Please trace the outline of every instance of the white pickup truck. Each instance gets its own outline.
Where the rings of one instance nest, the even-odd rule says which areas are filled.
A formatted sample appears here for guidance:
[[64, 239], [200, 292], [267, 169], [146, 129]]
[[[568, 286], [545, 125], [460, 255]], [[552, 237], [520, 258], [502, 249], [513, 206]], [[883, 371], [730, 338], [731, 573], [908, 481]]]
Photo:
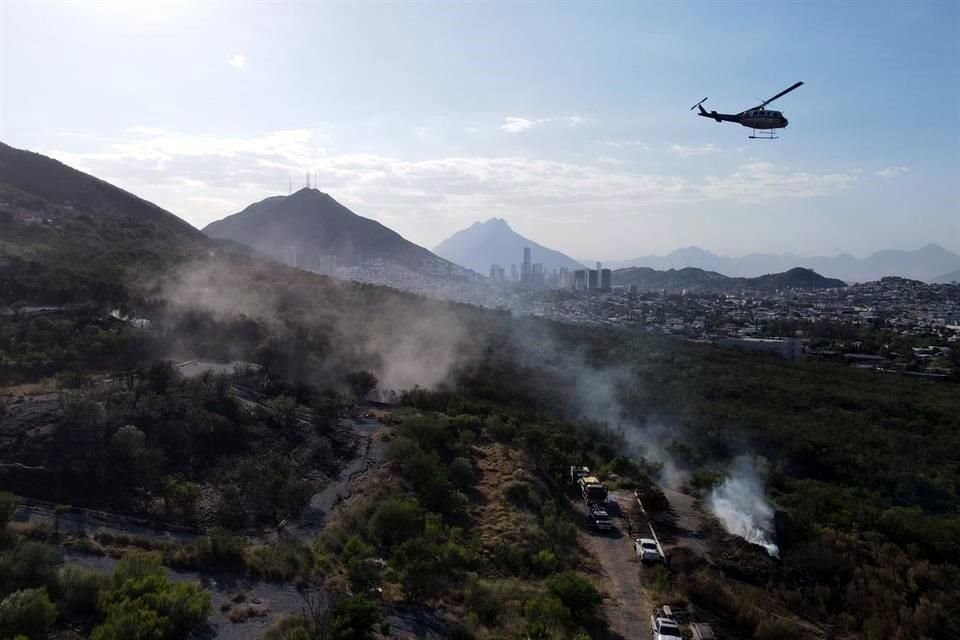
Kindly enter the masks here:
[[668, 606], [662, 606], [655, 609], [651, 618], [652, 640], [681, 640], [683, 639], [678, 622], [673, 618], [672, 612]]
[[638, 538], [634, 540], [636, 554], [641, 561], [645, 563], [651, 563], [662, 562], [664, 559], [655, 540], [648, 538]]

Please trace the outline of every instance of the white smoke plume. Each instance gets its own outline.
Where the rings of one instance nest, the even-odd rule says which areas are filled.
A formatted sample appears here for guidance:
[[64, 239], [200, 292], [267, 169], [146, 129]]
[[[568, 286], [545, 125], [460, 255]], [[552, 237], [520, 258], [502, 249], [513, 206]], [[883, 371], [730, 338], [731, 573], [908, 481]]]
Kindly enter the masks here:
[[724, 481], [713, 489], [708, 500], [709, 509], [720, 521], [728, 532], [741, 537], [751, 543], [761, 546], [773, 557], [779, 557], [779, 548], [772, 539], [774, 510], [767, 500], [763, 486], [755, 468], [747, 458], [737, 458]]
[[636, 384], [627, 367], [610, 367], [599, 369], [592, 367], [581, 361], [575, 365], [576, 377], [576, 404], [583, 417], [605, 423], [612, 428], [618, 428], [631, 449], [629, 454], [660, 466], [658, 482], [666, 487], [677, 490], [688, 480], [689, 474], [678, 466], [665, 446], [677, 435], [664, 424], [649, 421], [645, 416], [633, 415], [625, 409], [620, 399], [621, 390]]
[[[419, 386], [430, 390], [448, 382], [457, 370], [473, 363], [483, 347], [465, 324], [467, 316], [445, 302], [419, 298], [384, 288], [376, 294], [366, 293], [364, 285], [324, 278], [279, 265], [252, 260], [247, 262], [212, 259], [187, 264], [155, 285], [161, 299], [180, 308], [202, 310], [219, 319], [243, 316], [270, 323], [276, 336], [288, 335], [290, 320], [296, 330], [313, 331], [329, 336], [330, 348], [311, 369], [318, 379], [335, 377], [337, 372], [358, 368], [369, 369], [378, 377], [380, 391], [400, 391]], [[195, 357], [186, 345], [171, 343], [166, 357]]]

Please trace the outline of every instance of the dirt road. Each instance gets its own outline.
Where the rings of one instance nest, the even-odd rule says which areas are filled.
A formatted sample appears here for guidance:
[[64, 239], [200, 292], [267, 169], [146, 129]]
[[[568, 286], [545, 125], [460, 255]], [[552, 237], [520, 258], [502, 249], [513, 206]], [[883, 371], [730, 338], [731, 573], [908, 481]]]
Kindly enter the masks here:
[[[653, 605], [641, 583], [641, 566], [636, 557], [626, 522], [621, 516], [621, 508], [625, 508], [633, 496], [626, 492], [613, 491], [610, 495], [611, 504], [608, 508], [615, 528], [606, 532], [585, 530], [582, 536], [582, 544], [599, 562], [603, 582], [602, 589], [606, 595], [603, 607], [613, 637], [624, 640], [646, 640], [649, 636], [649, 616]], [[586, 511], [580, 502], [576, 507], [585, 517]]]

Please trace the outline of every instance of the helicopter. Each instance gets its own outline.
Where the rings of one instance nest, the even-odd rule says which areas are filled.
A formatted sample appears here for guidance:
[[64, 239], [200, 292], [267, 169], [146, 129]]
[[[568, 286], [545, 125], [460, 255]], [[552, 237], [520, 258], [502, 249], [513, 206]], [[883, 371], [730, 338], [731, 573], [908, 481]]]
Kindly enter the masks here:
[[[780, 111], [766, 110], [766, 105], [805, 84], [801, 81], [796, 83], [755, 107], [748, 109], [737, 114], [724, 114], [705, 110], [701, 105], [709, 98], [705, 98], [689, 109], [699, 108], [699, 116], [711, 118], [718, 122], [733, 122], [738, 123], [753, 130], [753, 134], [748, 137], [752, 139], [777, 139], [776, 130], [788, 127], [788, 121]], [[757, 135], [757, 130], [761, 130], [761, 135]]]

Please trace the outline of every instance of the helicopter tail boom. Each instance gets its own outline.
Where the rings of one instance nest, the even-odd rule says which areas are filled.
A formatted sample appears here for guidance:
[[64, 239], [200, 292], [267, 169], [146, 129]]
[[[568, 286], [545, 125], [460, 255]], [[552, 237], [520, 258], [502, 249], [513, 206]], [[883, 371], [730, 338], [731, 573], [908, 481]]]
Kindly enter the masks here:
[[727, 114], [723, 114], [713, 111], [708, 112], [701, 106], [698, 114], [697, 115], [710, 118], [719, 123], [724, 121], [731, 122], [739, 122], [740, 118], [739, 115]]

